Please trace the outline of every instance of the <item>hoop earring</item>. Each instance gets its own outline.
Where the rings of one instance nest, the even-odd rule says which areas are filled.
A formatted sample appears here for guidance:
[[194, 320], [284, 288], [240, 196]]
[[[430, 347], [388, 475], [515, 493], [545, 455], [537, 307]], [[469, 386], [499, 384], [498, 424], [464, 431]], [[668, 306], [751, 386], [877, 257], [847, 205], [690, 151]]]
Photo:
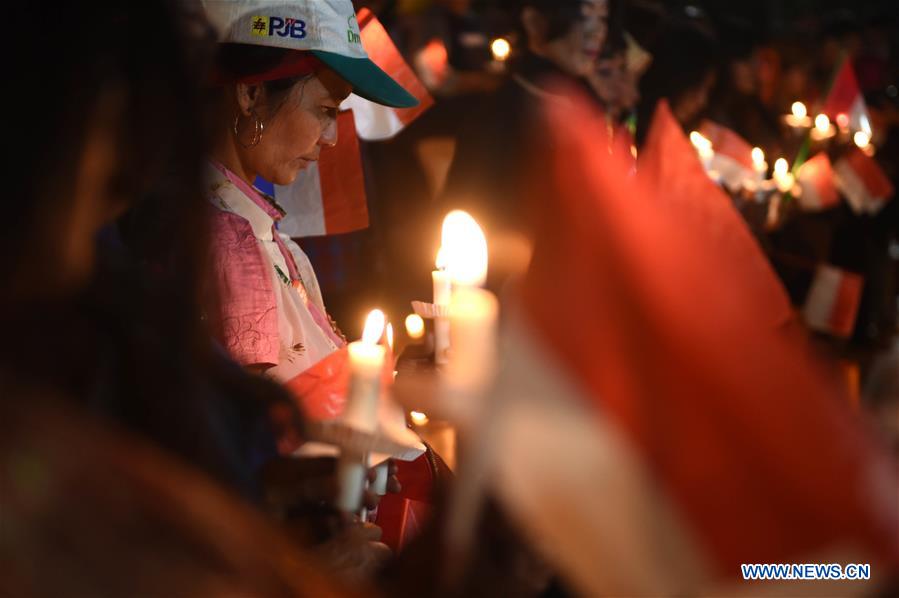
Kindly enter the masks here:
[[233, 124], [233, 132], [238, 143], [246, 149], [250, 149], [256, 146], [261, 141], [264, 128], [264, 124], [253, 109], [251, 113], [254, 119], [254, 134], [253, 138], [249, 144], [245, 144], [241, 141], [238, 130], [238, 126], [241, 114], [238, 111]]

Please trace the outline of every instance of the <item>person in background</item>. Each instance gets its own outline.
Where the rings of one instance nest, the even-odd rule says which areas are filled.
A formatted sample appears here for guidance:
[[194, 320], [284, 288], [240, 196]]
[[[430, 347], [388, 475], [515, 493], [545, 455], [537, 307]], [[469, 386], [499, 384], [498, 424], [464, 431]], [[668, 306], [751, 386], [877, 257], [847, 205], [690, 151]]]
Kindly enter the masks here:
[[529, 152], [542, 149], [539, 126], [533, 119], [534, 107], [545, 101], [559, 101], [559, 87], [591, 95], [585, 79], [593, 70], [606, 38], [609, 4], [606, 0], [580, 1], [525, 0], [514, 4], [518, 20], [520, 43], [510, 59], [510, 78], [494, 93], [480, 99], [458, 131], [455, 155], [448, 174], [445, 188], [437, 203], [438, 212], [444, 213], [455, 208], [467, 209], [481, 223], [491, 241], [491, 286], [500, 285], [509, 273], [520, 269], [527, 260], [527, 216], [520, 208], [522, 169]]
[[755, 146], [759, 146], [769, 155], [782, 155], [780, 128], [777, 115], [770, 112], [761, 100], [758, 67], [758, 51], [761, 46], [761, 41], [752, 24], [738, 19], [724, 19], [719, 25], [720, 48], [723, 55], [720, 73], [709, 95], [708, 108], [704, 113], [709, 119], [734, 131]]
[[685, 20], [672, 20], [665, 24], [654, 45], [649, 49], [653, 56], [653, 61], [640, 82], [640, 101], [637, 108], [637, 142], [641, 145], [648, 130], [655, 107], [660, 99], [667, 99], [675, 117], [686, 129], [692, 127], [707, 105], [710, 92], [715, 81], [717, 66], [717, 56], [715, 50], [715, 37], [701, 23]]

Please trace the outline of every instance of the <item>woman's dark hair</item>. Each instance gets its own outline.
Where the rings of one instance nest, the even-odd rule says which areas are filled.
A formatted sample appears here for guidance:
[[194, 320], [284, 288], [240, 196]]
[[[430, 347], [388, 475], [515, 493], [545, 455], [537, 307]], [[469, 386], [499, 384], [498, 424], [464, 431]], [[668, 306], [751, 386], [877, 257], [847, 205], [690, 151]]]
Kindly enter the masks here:
[[656, 105], [660, 99], [666, 98], [673, 104], [690, 91], [700, 86], [719, 65], [716, 55], [716, 37], [704, 27], [694, 22], [679, 20], [669, 23], [660, 33], [654, 45], [650, 48], [653, 58], [652, 63], [640, 82], [641, 99], [638, 108], [638, 141], [644, 137]]
[[[268, 71], [281, 63], [286, 55], [296, 51], [288, 49], [264, 46], [230, 43], [219, 44], [216, 60], [216, 66], [220, 75], [227, 80], [234, 80]], [[277, 109], [286, 97], [291, 88], [297, 83], [308, 78], [308, 74], [292, 77], [263, 82], [270, 103]]]

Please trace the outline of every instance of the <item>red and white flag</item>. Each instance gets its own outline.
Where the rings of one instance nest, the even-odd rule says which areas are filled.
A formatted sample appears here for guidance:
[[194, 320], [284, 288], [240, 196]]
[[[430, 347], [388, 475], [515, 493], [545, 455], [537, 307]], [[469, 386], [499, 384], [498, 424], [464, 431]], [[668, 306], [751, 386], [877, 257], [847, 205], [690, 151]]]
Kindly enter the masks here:
[[710, 164], [710, 169], [718, 172], [722, 180], [729, 189], [739, 189], [747, 179], [752, 179], [756, 177], [753, 167], [752, 154], [752, 146], [742, 137], [730, 129], [706, 119], [699, 128], [699, 132], [710, 141], [715, 152]]
[[[533, 260], [518, 292], [518, 306], [496, 395], [500, 403], [489, 484], [518, 528], [576, 592], [586, 595], [683, 595], [732, 593], [747, 589], [741, 575], [741, 563], [871, 563], [872, 580], [861, 583], [833, 582], [817, 591], [830, 594], [869, 592], [896, 573], [899, 563], [896, 465], [852, 410], [840, 386], [831, 382], [797, 337], [770, 329], [750, 305], [756, 296], [727, 254], [718, 252], [651, 196], [653, 191], [608, 155], [605, 123], [586, 105], [545, 103], [553, 153], [530, 170], [529, 201], [538, 211]], [[790, 594], [796, 582], [789, 587], [755, 589]]]
[[877, 214], [894, 194], [894, 188], [889, 179], [874, 159], [866, 154], [860, 149], [853, 146], [844, 156], [837, 161], [834, 167], [836, 185], [845, 196], [853, 210], [859, 214]]
[[286, 215], [278, 224], [279, 231], [293, 238], [345, 233], [365, 229], [369, 224], [367, 203], [359, 144], [351, 111], [343, 111], [337, 116], [338, 142], [335, 146], [322, 148], [318, 161], [300, 172], [292, 184], [286, 186], [274, 185], [275, 200], [286, 210]]
[[851, 129], [855, 131], [864, 131], [870, 137], [872, 133], [870, 121], [865, 102], [850, 60], [846, 57], [839, 68], [822, 107], [822, 112], [837, 122], [841, 119], [840, 115], [847, 117]]
[[822, 152], [802, 164], [799, 170], [797, 179], [801, 190], [797, 198], [800, 205], [805, 211], [820, 211], [832, 208], [838, 205], [840, 201], [840, 195], [836, 185], [833, 167], [829, 158], [826, 153]]
[[819, 265], [816, 270], [812, 284], [807, 295], [803, 311], [804, 320], [811, 329], [845, 339], [850, 336], [854, 328], [861, 297], [863, 284], [863, 276], [828, 265]]
[[389, 75], [419, 101], [419, 105], [411, 108], [394, 108], [379, 105], [352, 94], [341, 105], [341, 109], [352, 109], [356, 120], [356, 128], [361, 139], [368, 141], [382, 140], [392, 138], [433, 105], [434, 100], [412, 69], [406, 62], [381, 23], [369, 9], [363, 8], [357, 14], [363, 44], [371, 60]]

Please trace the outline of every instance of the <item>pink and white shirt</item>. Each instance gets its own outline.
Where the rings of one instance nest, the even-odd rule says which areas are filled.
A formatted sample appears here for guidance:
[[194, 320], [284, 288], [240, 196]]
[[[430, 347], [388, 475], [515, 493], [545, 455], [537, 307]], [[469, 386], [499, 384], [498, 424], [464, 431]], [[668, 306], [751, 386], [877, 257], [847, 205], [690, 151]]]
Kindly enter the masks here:
[[293, 241], [277, 232], [274, 224], [284, 215], [275, 203], [220, 164], [212, 162], [207, 170], [207, 196], [212, 205], [212, 241], [214, 277], [218, 288], [224, 346], [234, 359], [244, 365], [262, 364], [272, 366], [266, 373], [283, 382], [292, 379], [344, 344], [343, 340], [335, 333], [326, 314], [317, 280], [307, 257]]

